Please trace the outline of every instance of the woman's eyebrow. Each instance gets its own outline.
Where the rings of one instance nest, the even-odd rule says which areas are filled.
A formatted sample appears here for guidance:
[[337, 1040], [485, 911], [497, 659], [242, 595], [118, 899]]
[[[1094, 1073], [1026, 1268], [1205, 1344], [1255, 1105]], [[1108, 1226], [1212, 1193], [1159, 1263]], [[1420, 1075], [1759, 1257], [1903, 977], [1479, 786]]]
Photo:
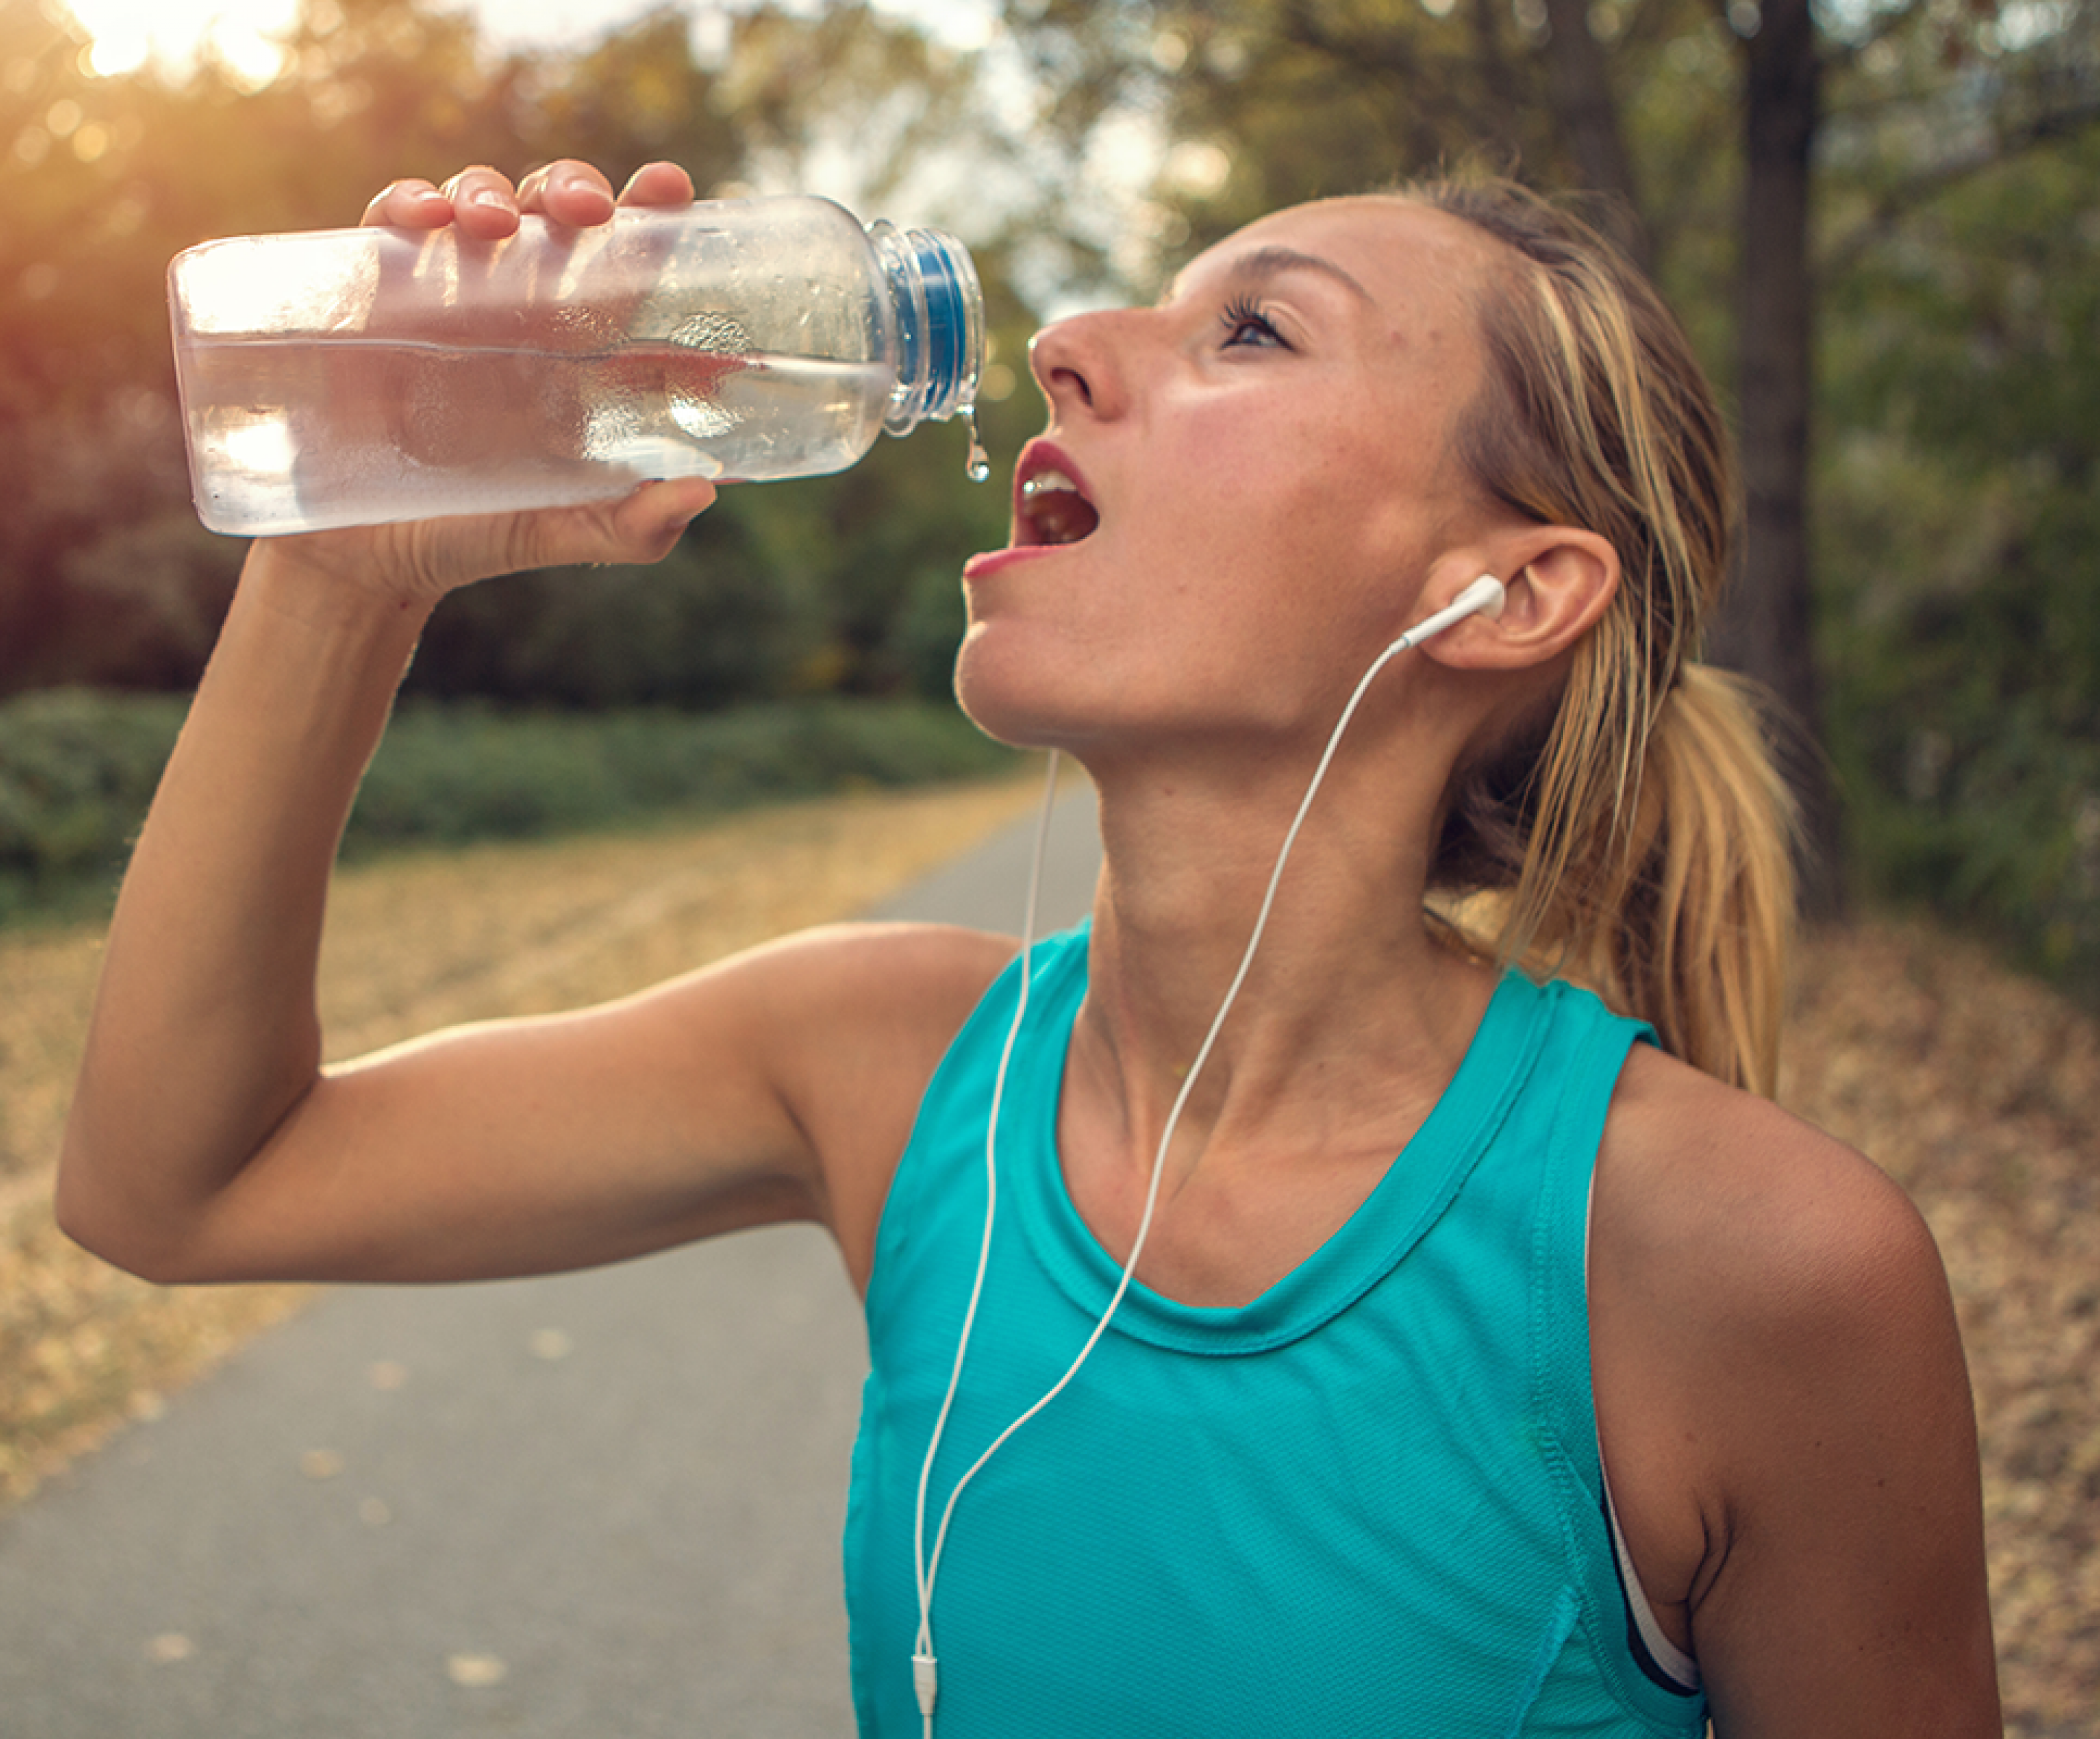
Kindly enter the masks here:
[[[1366, 304], [1374, 300], [1369, 292], [1350, 272], [1331, 259], [1273, 243], [1259, 248], [1232, 260], [1226, 267], [1228, 280], [1237, 284], [1264, 281], [1292, 271], [1309, 271], [1320, 274], [1340, 285]], [[1181, 285], [1178, 275], [1162, 298], [1162, 303], [1173, 298]]]

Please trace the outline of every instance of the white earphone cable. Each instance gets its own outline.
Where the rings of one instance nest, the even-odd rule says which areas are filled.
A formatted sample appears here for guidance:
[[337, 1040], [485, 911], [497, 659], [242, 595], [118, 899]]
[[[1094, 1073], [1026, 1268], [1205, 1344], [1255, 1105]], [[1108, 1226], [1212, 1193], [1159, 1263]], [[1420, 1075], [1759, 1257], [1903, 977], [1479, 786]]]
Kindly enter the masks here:
[[[995, 1074], [986, 1146], [987, 1212], [978, 1265], [950, 1383], [921, 1470], [915, 1538], [920, 1620], [913, 1660], [914, 1679], [926, 1739], [933, 1739], [933, 1709], [938, 1696], [938, 1664], [933, 1644], [931, 1613], [934, 1584], [951, 1520], [963, 1490], [1008, 1441], [1070, 1384], [1101, 1341], [1131, 1286], [1154, 1220], [1167, 1154], [1184, 1109], [1251, 968], [1272, 911], [1286, 865], [1347, 728], [1374, 678], [1392, 659], [1475, 612], [1499, 616], [1505, 592], [1501, 581], [1485, 575], [1470, 585], [1451, 605], [1426, 619], [1387, 647], [1361, 677], [1332, 730], [1278, 853], [1241, 962], [1171, 1106], [1155, 1153], [1142, 1216], [1117, 1287], [1087, 1340], [1057, 1383], [996, 1437], [953, 1486], [942, 1514], [930, 1559], [924, 1550], [925, 1505], [933, 1466], [955, 1397], [988, 1264], [995, 1181], [995, 1133], [1008, 1067], [1025, 1013], [1029, 982], [1026, 951], [1031, 946], [1049, 814], [1048, 792], [1029, 885], [1020, 1000]], [[1050, 772], [1054, 789], [1056, 757]]]
[[[977, 1264], [960, 1332], [950, 1382], [938, 1415], [919, 1480], [915, 1516], [915, 1562], [920, 1619], [914, 1657], [914, 1675], [927, 1739], [932, 1739], [932, 1706], [936, 1691], [930, 1614], [938, 1546], [930, 1563], [924, 1546], [929, 1486], [938, 1451], [955, 1397], [988, 1266], [997, 1198], [996, 1134], [1009, 1061], [1026, 1013], [1032, 976], [1031, 955], [1038, 915], [1041, 880], [1060, 768], [1060, 755], [1053, 749], [1048, 757], [1043, 789], [1029, 876], [1020, 954], [1021, 973], [1015, 1011], [1005, 1039], [993, 1085], [986, 1145], [986, 1208]], [[947, 1516], [944, 1513], [941, 1532], [945, 1535]]]

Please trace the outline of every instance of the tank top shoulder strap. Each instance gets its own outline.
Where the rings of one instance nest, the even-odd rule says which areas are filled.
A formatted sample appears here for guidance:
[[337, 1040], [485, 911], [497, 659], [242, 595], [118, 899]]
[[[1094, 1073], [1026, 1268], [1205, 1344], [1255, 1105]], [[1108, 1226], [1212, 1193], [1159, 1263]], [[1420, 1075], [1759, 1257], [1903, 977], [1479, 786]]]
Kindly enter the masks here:
[[1556, 980], [1539, 991], [1554, 1004], [1551, 1058], [1542, 1061], [1541, 1080], [1558, 1079], [1556, 1090], [1533, 1095], [1530, 1111], [1539, 1159], [1530, 1306], [1537, 1401], [1551, 1444], [1551, 1463], [1569, 1539], [1570, 1562], [1578, 1569], [1586, 1614], [1621, 1643], [1602, 1657], [1677, 1697], [1696, 1699], [1701, 1685], [1696, 1663], [1664, 1637], [1621, 1543], [1599, 1453], [1591, 1374], [1587, 1287], [1590, 1210], [1595, 1165], [1619, 1077], [1634, 1044], [1654, 1041], [1648, 1024], [1612, 1013], [1594, 994]]

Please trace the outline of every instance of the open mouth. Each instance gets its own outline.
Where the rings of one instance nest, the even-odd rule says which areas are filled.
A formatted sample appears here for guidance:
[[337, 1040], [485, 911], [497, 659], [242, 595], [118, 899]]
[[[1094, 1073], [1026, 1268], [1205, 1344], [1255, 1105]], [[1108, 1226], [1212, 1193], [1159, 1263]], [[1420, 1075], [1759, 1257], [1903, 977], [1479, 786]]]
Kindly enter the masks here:
[[1091, 534], [1099, 524], [1099, 514], [1071, 478], [1052, 466], [1035, 471], [1023, 478], [1018, 490], [1016, 521], [1019, 542], [1029, 546], [1061, 545], [1078, 542]]

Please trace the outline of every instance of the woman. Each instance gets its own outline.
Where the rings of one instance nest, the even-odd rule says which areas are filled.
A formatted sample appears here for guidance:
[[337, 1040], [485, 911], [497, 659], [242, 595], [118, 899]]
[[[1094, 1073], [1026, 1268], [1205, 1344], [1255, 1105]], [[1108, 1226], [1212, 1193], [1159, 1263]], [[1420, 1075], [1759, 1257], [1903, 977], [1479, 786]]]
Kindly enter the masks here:
[[[1931, 1239], [1899, 1192], [1866, 1162], [1742, 1088], [1771, 1088], [1785, 851], [1776, 788], [1741, 699], [1688, 659], [1724, 566], [1730, 485], [1712, 397], [1654, 296], [1583, 230], [1496, 185], [1311, 205], [1264, 219], [1198, 258], [1158, 305], [1060, 322], [1033, 349], [1050, 422], [1018, 463], [1011, 546], [971, 560], [959, 696], [992, 735], [1078, 756], [1098, 785], [1105, 863], [1091, 927], [1037, 949], [1024, 981], [1008, 942], [942, 928], [845, 926], [783, 942], [598, 1010], [465, 1030], [324, 1071], [311, 991], [326, 881], [340, 823], [428, 609], [452, 586], [520, 566], [660, 556], [712, 494], [704, 482], [655, 484], [603, 507], [259, 543], [121, 896], [59, 1185], [63, 1223], [90, 1247], [155, 1279], [463, 1278], [571, 1268], [789, 1217], [825, 1224], [867, 1301], [873, 1356], [847, 1547], [862, 1730], [997, 1735], [1689, 1733], [1855, 1736], [1997, 1732], [1973, 1420], [1951, 1304]], [[388, 189], [371, 221], [506, 234], [523, 208], [576, 225], [611, 215], [610, 186], [567, 163], [511, 186], [490, 170]], [[1330, 740], [1374, 661], [1487, 576], [1502, 601], [1392, 656]], [[1280, 842], [1330, 748], [1258, 952], [1241, 964]], [[678, 171], [653, 166], [622, 196], [657, 204], [691, 196]], [[982, 1155], [995, 1096], [1001, 1210], [989, 1226]]]

